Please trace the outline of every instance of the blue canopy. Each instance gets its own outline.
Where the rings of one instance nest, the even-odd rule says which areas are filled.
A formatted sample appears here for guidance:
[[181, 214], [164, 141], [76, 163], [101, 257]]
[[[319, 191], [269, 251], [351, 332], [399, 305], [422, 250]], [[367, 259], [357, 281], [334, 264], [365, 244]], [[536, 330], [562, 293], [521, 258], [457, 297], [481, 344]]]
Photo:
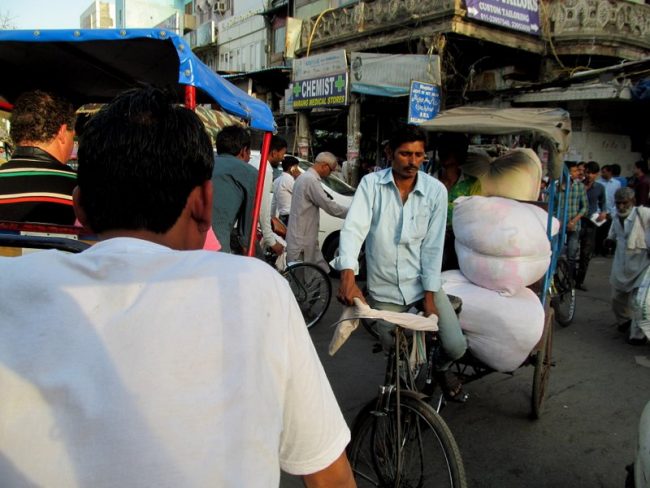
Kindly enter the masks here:
[[82, 29], [78, 30], [0, 30], [0, 65], [3, 75], [0, 82], [0, 96], [10, 103], [23, 91], [39, 88], [56, 92], [66, 97], [76, 104], [108, 102], [124, 90], [147, 84], [174, 90], [183, 101], [186, 84], [197, 87], [197, 103], [216, 103], [224, 111], [247, 121], [252, 128], [267, 131], [275, 131], [275, 125], [271, 111], [265, 103], [250, 96], [214, 72], [196, 57], [187, 43], [174, 32], [158, 29]]

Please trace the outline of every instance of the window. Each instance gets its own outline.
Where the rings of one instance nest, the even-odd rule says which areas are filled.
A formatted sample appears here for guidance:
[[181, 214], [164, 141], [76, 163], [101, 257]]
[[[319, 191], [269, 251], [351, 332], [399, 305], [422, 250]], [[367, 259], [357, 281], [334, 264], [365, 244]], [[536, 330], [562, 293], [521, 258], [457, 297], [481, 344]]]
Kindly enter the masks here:
[[285, 49], [286, 27], [285, 25], [274, 30], [273, 51], [275, 53], [284, 53]]

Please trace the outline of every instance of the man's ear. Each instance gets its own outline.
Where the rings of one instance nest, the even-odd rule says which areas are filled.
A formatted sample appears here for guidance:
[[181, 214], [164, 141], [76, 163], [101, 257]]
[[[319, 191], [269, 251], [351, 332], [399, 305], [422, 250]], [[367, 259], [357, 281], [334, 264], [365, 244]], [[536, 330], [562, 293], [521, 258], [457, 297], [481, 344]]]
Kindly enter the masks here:
[[87, 217], [84, 209], [81, 204], [81, 196], [80, 189], [77, 185], [73, 191], [73, 206], [76, 217], [83, 227], [90, 228], [87, 222]]
[[190, 209], [192, 217], [197, 223], [199, 231], [203, 232], [207, 232], [210, 228], [212, 224], [213, 185], [211, 180], [206, 180], [192, 192], [193, 195]]

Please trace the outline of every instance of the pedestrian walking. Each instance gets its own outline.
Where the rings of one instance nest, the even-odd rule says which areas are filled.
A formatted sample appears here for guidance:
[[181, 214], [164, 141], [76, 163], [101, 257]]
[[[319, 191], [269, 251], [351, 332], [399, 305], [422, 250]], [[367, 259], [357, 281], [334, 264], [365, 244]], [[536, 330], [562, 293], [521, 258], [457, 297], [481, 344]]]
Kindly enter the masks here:
[[599, 226], [604, 224], [606, 220], [606, 203], [605, 188], [600, 183], [596, 181], [600, 172], [598, 163], [594, 161], [589, 161], [585, 166], [584, 184], [587, 196], [588, 208], [586, 215], [582, 217], [579, 235], [579, 256], [575, 287], [583, 291], [588, 291], [584, 283], [590, 261], [594, 251], [596, 239], [596, 233]]
[[641, 345], [647, 342], [645, 335], [636, 322], [636, 312], [633, 297], [643, 278], [644, 274], [650, 263], [650, 258], [648, 254], [648, 232], [650, 228], [650, 208], [635, 206], [634, 191], [628, 187], [615, 191], [615, 203], [617, 210], [617, 214], [614, 218], [607, 238], [616, 242], [616, 247], [610, 277], [610, 283], [612, 287], [612, 309], [616, 318], [616, 325], [619, 331], [625, 332], [629, 330], [628, 343], [635, 345]]
[[321, 209], [333, 216], [343, 218], [347, 215], [348, 208], [340, 205], [324, 190], [320, 181], [331, 174], [337, 167], [337, 159], [332, 153], [322, 152], [317, 155], [313, 166], [304, 173], [296, 180], [293, 190], [289, 222], [287, 233], [287, 262], [302, 261], [315, 264], [321, 267], [324, 271], [329, 272], [329, 266], [322, 254], [318, 244], [318, 232], [320, 224], [320, 213]]

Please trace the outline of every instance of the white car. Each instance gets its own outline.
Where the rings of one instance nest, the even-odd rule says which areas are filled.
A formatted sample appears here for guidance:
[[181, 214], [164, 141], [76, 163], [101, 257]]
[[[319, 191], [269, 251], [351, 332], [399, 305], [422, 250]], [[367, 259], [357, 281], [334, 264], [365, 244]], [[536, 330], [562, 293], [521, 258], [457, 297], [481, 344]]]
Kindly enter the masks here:
[[[331, 216], [322, 210], [320, 212], [319, 245], [326, 261], [331, 261], [338, 253], [340, 230], [343, 224], [343, 219]], [[331, 196], [336, 203], [346, 207], [350, 206], [355, 189], [336, 176], [331, 175], [322, 179], [321, 184], [325, 192]], [[260, 156], [260, 151], [252, 151], [250, 162], [255, 168], [259, 168]], [[298, 157], [299, 167], [301, 174], [311, 167], [313, 163]], [[266, 178], [272, 178], [271, 174], [267, 173]]]

